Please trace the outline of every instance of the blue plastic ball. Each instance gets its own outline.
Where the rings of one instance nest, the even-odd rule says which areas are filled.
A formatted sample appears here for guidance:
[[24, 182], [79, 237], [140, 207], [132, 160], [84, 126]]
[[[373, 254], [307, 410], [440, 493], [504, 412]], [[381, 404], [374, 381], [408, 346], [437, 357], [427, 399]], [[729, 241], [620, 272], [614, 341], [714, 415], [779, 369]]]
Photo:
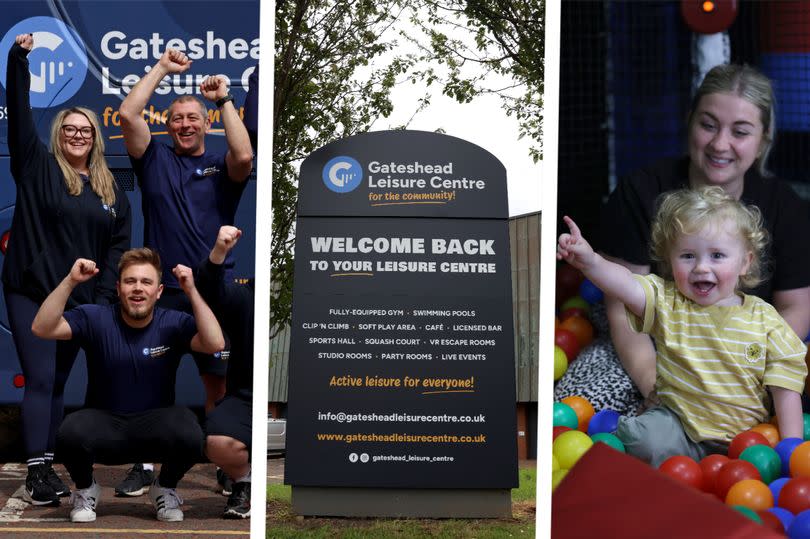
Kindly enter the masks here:
[[781, 507], [775, 507], [777, 506], [766, 509], [778, 517], [782, 523], [785, 530], [787, 530], [794, 519], [794, 515], [789, 511]]
[[780, 457], [781, 463], [781, 474], [786, 477], [790, 476], [790, 458], [795, 448], [803, 442], [802, 438], [792, 437], [783, 439], [777, 443], [774, 449]]
[[786, 528], [787, 534], [790, 539], [810, 539], [810, 510], [805, 510], [795, 516], [789, 527]]
[[786, 482], [790, 480], [790, 477], [784, 477], [777, 479], [773, 480], [769, 485], [769, 487], [773, 496], [773, 501], [775, 507], [778, 502], [778, 498], [782, 488]]
[[586, 278], [581, 284], [579, 288], [579, 294], [588, 304], [592, 305], [602, 300], [603, 298], [603, 292], [594, 284]]
[[606, 409], [598, 412], [592, 417], [588, 425], [587, 435], [592, 436], [598, 433], [612, 433], [616, 431], [620, 414], [613, 410]]

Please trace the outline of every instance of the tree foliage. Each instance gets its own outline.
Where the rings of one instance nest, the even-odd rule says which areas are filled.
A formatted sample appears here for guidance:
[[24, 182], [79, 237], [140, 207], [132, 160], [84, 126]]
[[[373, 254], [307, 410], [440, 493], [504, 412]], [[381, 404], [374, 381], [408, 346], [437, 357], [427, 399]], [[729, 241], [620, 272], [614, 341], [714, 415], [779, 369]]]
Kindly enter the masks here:
[[423, 36], [408, 37], [421, 51], [419, 59], [425, 67], [413, 75], [428, 84], [437, 83], [442, 85], [443, 93], [463, 104], [482, 94], [495, 94], [501, 97], [506, 114], [517, 118], [521, 137], [528, 136], [534, 142], [530, 152], [535, 161], [542, 159], [542, 108], [543, 104], [545, 36], [544, 0], [422, 0], [418, 3], [412, 3], [411, 19], [414, 25], [421, 29]]
[[[392, 113], [391, 91], [396, 84], [407, 82], [424, 86], [426, 93], [420, 107], [429, 104], [428, 88], [435, 83], [447, 95], [464, 104], [480, 94], [495, 93], [502, 97], [506, 114], [517, 117], [521, 136], [529, 136], [537, 144], [530, 150], [536, 160], [541, 156], [544, 27], [542, 22], [543, 0], [276, 0], [273, 160], [273, 184], [271, 336], [290, 322], [291, 313], [298, 164], [313, 151], [330, 142], [369, 130], [375, 121]], [[401, 27], [410, 18], [411, 30]]]
[[389, 97], [397, 76], [407, 71], [407, 61], [401, 58], [387, 59], [384, 66], [374, 65], [374, 61], [390, 51], [395, 44], [385, 36], [394, 37], [391, 28], [403, 11], [398, 0], [277, 0], [276, 5], [273, 170], [272, 270], [273, 296], [271, 303], [271, 335], [290, 321], [292, 290], [294, 229], [297, 200], [297, 166], [309, 153], [330, 142], [368, 130], [374, 120], [391, 113], [393, 106]]

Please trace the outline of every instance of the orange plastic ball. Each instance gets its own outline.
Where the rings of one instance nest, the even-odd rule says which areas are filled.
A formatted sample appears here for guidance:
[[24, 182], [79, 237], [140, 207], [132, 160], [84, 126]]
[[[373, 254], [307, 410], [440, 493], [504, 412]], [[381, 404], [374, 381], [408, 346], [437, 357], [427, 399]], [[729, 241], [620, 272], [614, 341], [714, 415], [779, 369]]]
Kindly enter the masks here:
[[726, 496], [725, 503], [731, 506], [740, 505], [756, 511], [766, 510], [774, 505], [773, 495], [769, 487], [763, 481], [752, 479], [744, 479], [731, 486]]
[[806, 477], [810, 478], [810, 441], [806, 441], [796, 446], [791, 455], [789, 460], [790, 474], [791, 478], [802, 477]]
[[580, 316], [570, 316], [562, 321], [560, 325], [561, 328], [571, 331], [575, 336], [579, 344], [583, 348], [588, 345], [593, 341], [594, 332], [593, 327], [589, 321], [585, 318]]
[[588, 425], [595, 412], [593, 407], [588, 400], [579, 396], [568, 396], [570, 397], [563, 398], [561, 402], [569, 405], [575, 412], [578, 420], [577, 430], [583, 432], [587, 432]]
[[771, 447], [775, 447], [781, 439], [780, 432], [779, 434], [778, 426], [768, 423], [760, 423], [749, 430], [757, 432], [763, 435], [768, 441]]

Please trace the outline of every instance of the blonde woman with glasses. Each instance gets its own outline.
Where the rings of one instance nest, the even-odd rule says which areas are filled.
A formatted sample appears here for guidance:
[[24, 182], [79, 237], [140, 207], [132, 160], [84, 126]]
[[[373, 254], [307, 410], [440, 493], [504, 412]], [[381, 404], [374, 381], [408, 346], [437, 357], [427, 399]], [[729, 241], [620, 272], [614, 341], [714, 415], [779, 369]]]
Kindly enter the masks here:
[[11, 232], [2, 272], [3, 288], [10, 326], [25, 379], [25, 389], [21, 408], [23, 438], [28, 467], [23, 499], [37, 505], [58, 505], [60, 497], [71, 493], [52, 469], [55, 435], [63, 417], [64, 387], [79, 348], [66, 341], [57, 342], [36, 338], [31, 331], [31, 324], [40, 305], [68, 272], [78, 257], [98, 261], [100, 271], [97, 279], [77, 287], [70, 296], [68, 307], [91, 303], [115, 302], [118, 258], [130, 247], [131, 217], [127, 197], [116, 184], [104, 158], [104, 146], [96, 115], [86, 108], [74, 107], [60, 111], [53, 120], [50, 135], [50, 152], [38, 137], [29, 102], [30, 76], [28, 56], [34, 45], [32, 34], [23, 34], [16, 37], [8, 56], [6, 84], [8, 116], [8, 142], [11, 172], [17, 189]]

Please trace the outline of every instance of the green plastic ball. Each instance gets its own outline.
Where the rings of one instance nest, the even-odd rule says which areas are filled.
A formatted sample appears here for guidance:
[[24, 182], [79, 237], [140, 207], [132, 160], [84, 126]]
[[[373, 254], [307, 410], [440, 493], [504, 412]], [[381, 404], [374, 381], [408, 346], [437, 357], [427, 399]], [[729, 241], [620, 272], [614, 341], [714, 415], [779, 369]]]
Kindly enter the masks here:
[[763, 445], [756, 445], [745, 448], [740, 455], [738, 459], [747, 461], [756, 467], [760, 474], [762, 480], [766, 485], [779, 478], [781, 474], [781, 460], [777, 452], [769, 446]]
[[580, 296], [573, 296], [562, 303], [559, 310], [562, 312], [570, 308], [579, 308], [585, 310], [589, 315], [591, 306], [587, 301]]
[[575, 411], [567, 404], [555, 401], [553, 409], [553, 426], [565, 426], [575, 430], [578, 428], [578, 419]]
[[594, 443], [601, 442], [623, 453], [627, 452], [622, 442], [614, 435], [610, 433], [606, 433], [597, 433], [590, 437]]
[[762, 519], [757, 515], [755, 511], [747, 507], [739, 505], [733, 505], [731, 507], [742, 514], [746, 517], [755, 522], [762, 525]]

